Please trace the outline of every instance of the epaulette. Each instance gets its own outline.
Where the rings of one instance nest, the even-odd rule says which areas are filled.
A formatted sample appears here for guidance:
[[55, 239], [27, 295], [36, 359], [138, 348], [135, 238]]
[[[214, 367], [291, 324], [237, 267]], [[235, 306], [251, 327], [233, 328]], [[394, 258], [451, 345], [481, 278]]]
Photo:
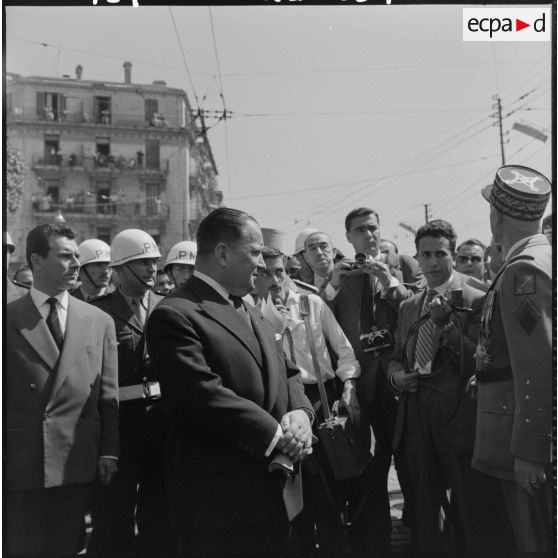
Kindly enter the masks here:
[[12, 280], [12, 283], [17, 286], [24, 289], [29, 290], [30, 290], [30, 286], [27, 285], [19, 282], [15, 280]]
[[310, 284], [297, 279], [292, 279], [292, 280], [298, 288], [313, 294], [317, 294], [319, 293], [319, 289], [313, 285]]
[[529, 254], [519, 254], [515, 256], [514, 256], [509, 260], [508, 265], [516, 261], [521, 260], [533, 260], [536, 258], [535, 257]]

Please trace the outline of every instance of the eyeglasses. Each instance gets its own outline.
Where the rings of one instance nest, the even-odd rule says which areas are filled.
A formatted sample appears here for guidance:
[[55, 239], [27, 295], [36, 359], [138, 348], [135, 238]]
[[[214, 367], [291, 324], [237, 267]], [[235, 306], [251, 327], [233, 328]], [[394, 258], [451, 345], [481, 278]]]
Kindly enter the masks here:
[[482, 257], [477, 255], [469, 256], [465, 256], [461, 255], [457, 257], [457, 262], [461, 264], [465, 264], [469, 262], [470, 261], [477, 264], [481, 262], [482, 261]]

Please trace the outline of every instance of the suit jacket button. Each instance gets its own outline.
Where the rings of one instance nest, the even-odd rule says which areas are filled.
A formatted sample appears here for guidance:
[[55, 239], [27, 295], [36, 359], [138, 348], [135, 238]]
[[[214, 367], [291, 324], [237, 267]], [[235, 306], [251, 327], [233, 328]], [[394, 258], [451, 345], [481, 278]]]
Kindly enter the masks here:
[[36, 384], [32, 383], [29, 385], [29, 389], [32, 391], [35, 391], [37, 388]]
[[502, 405], [502, 410], [505, 411], [508, 409], [508, 406], [505, 404]]

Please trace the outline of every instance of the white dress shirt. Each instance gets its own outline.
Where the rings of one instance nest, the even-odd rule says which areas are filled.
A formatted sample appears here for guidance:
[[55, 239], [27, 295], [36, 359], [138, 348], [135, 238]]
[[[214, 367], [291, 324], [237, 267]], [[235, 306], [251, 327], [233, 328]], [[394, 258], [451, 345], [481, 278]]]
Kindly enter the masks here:
[[[310, 293], [308, 297], [310, 309], [310, 324], [318, 358], [318, 362], [324, 381], [332, 379], [336, 376], [342, 381], [359, 377], [361, 370], [351, 345], [331, 311], [320, 297]], [[317, 380], [314, 369], [305, 323], [300, 313], [300, 293], [290, 287], [284, 306], [289, 310], [290, 317], [286, 320], [272, 304], [266, 305], [261, 312], [273, 325], [278, 323], [278, 315], [282, 320], [282, 330], [277, 333], [283, 333], [287, 326], [290, 329], [294, 348], [296, 365], [300, 368], [303, 384], [316, 384]], [[338, 358], [338, 366], [334, 372], [327, 347], [326, 338]], [[290, 350], [287, 338], [283, 336], [283, 345], [285, 353], [290, 356]]]
[[68, 292], [65, 290], [54, 297], [52, 297], [38, 290], [35, 286], [30, 287], [30, 295], [34, 303], [42, 318], [46, 321], [51, 308], [49, 303], [46, 301], [50, 298], [57, 298], [56, 307], [62, 334], [65, 336], [69, 297]]

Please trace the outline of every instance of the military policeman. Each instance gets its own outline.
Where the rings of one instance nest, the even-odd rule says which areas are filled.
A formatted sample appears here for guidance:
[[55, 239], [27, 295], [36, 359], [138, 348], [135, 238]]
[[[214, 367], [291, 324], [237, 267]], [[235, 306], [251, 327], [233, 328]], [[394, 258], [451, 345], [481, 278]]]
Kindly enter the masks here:
[[71, 295], [84, 301], [89, 302], [108, 292], [111, 270], [108, 266], [110, 262], [110, 249], [109, 245], [98, 239], [89, 239], [84, 241], [78, 246], [80, 266], [80, 275], [81, 285], [71, 292]]
[[552, 252], [547, 239], [541, 232], [541, 220], [551, 193], [550, 182], [537, 171], [523, 166], [509, 165], [498, 169], [493, 183], [483, 189], [482, 194], [490, 204], [490, 221], [494, 241], [503, 247], [504, 262], [487, 293], [481, 316], [481, 325], [476, 355], [476, 377], [478, 396], [476, 439], [472, 465], [478, 469], [502, 480], [509, 516], [520, 552], [544, 552], [549, 550], [551, 526], [549, 521], [552, 498], [550, 467], [552, 451], [552, 395], [553, 389], [552, 354]]
[[[121, 446], [119, 470], [110, 486], [97, 485], [92, 506], [93, 531], [87, 554], [92, 557], [166, 556], [162, 464], [157, 445], [161, 438], [157, 430], [161, 422], [162, 411], [156, 400], [161, 393], [149, 364], [144, 335], [144, 325], [151, 311], [162, 298], [151, 290], [155, 282], [157, 263], [161, 256], [153, 238], [145, 232], [137, 229], [128, 229], [117, 234], [112, 241], [110, 266], [118, 274], [119, 286], [117, 290], [97, 299], [92, 303], [110, 315], [114, 321], [118, 344], [118, 369], [120, 416], [120, 442]], [[138, 527], [138, 553], [134, 549], [134, 519]]]
[[164, 270], [173, 282], [176, 288], [182, 288], [186, 283], [189, 277], [193, 274], [195, 261], [197, 253], [197, 246], [196, 242], [190, 241], [181, 241], [174, 245], [168, 252], [164, 267]]
[[[6, 302], [8, 303], [28, 293], [29, 291], [27, 286], [17, 282], [18, 281], [13, 281], [8, 278], [6, 282]], [[15, 252], [15, 245], [9, 233], [5, 231], [4, 236], [4, 247], [6, 262], [6, 270], [9, 270], [9, 263], [11, 254]]]

